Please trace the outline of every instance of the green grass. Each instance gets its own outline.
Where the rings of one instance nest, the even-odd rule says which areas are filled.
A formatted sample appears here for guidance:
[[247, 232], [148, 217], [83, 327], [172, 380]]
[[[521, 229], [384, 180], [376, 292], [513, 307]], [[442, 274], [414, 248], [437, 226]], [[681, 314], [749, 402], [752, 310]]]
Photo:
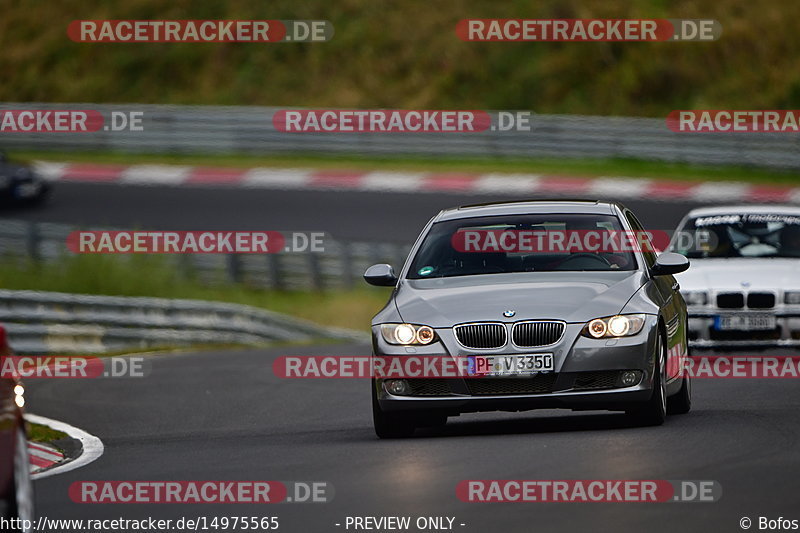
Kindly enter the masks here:
[[55, 430], [43, 425], [31, 423], [28, 423], [27, 430], [28, 428], [28, 440], [33, 442], [44, 443], [50, 443], [68, 436], [67, 434], [60, 431]]
[[259, 166], [283, 168], [316, 168], [370, 170], [400, 170], [430, 172], [466, 172], [477, 173], [496, 172], [519, 173], [542, 173], [569, 176], [615, 176], [642, 177], [686, 181], [739, 181], [766, 184], [800, 185], [800, 173], [751, 167], [733, 166], [708, 166], [627, 159], [567, 159], [545, 158], [516, 159], [425, 157], [404, 156], [400, 157], [359, 156], [293, 155], [254, 156], [250, 155], [177, 155], [76, 152], [18, 151], [8, 154], [15, 160], [26, 163], [35, 160], [113, 164], [165, 164], [198, 165], [244, 168]]
[[0, 287], [13, 290], [34, 290], [106, 295], [137, 296], [210, 300], [250, 305], [313, 321], [322, 325], [349, 328], [363, 331], [368, 329], [372, 317], [387, 302], [389, 290], [367, 287], [348, 290], [331, 290], [322, 292], [304, 291], [277, 291], [221, 282], [212, 286], [180, 274], [167, 257], [151, 255], [112, 256], [108, 255], [76, 255], [65, 256], [57, 262], [46, 264], [6, 259], [0, 261]]

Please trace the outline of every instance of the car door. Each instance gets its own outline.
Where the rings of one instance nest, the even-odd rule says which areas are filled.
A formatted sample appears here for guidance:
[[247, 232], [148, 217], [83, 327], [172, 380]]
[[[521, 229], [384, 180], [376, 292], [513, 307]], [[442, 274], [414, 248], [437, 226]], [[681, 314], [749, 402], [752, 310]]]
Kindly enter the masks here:
[[[666, 327], [667, 359], [667, 373], [668, 379], [677, 377], [680, 373], [686, 350], [686, 309], [677, 280], [671, 275], [663, 276], [650, 276], [650, 281], [654, 287], [659, 299], [659, 304]], [[633, 231], [637, 232], [645, 232], [644, 228], [635, 216], [630, 210], [625, 210], [625, 216]], [[655, 251], [648, 249], [642, 249], [642, 255], [649, 271], [655, 263], [657, 256]]]

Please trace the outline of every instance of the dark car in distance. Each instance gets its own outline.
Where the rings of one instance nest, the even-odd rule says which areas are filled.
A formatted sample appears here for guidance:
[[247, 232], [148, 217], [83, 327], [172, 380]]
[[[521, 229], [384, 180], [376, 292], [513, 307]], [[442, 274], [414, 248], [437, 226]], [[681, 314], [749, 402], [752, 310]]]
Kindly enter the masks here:
[[38, 205], [44, 203], [50, 194], [50, 183], [32, 169], [26, 166], [10, 162], [5, 154], [0, 150], [0, 204], [11, 205]]

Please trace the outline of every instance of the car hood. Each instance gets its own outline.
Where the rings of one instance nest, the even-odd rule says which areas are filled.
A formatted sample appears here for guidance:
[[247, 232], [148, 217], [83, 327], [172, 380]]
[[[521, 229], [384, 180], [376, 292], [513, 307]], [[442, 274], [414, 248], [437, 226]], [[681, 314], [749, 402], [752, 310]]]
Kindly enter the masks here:
[[674, 277], [679, 281], [682, 290], [746, 290], [800, 288], [800, 259], [778, 258], [734, 258], [730, 259], [691, 259], [691, 269]]
[[[418, 280], [406, 280], [401, 284], [395, 297], [395, 303], [403, 321], [443, 328], [459, 323], [479, 321], [497, 321], [512, 322], [529, 319], [551, 319], [583, 323], [595, 318], [617, 314], [644, 283], [644, 276], [638, 271], [626, 272], [578, 272], [499, 274]], [[502, 316], [506, 310], [515, 310], [515, 315], [509, 318]]]

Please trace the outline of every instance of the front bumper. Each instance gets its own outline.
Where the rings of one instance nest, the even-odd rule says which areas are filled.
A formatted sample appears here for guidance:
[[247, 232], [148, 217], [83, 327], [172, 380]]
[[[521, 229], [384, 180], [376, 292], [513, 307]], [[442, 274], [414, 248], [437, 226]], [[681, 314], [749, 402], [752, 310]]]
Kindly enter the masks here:
[[[496, 411], [508, 411], [513, 412], [537, 409], [606, 410], [622, 410], [629, 409], [632, 403], [645, 401], [651, 397], [651, 388], [645, 379], [638, 385], [621, 389], [588, 391], [578, 392], [569, 390], [538, 394], [498, 395], [477, 396], [473, 395], [430, 396], [426, 397], [412, 396], [396, 396], [387, 393], [377, 384], [381, 393], [378, 398], [382, 410], [391, 412], [410, 411], [441, 412], [452, 415], [471, 412]], [[499, 379], [517, 379], [515, 378], [495, 378]]]
[[[642, 332], [634, 336], [612, 339], [591, 339], [579, 335], [585, 324], [568, 324], [561, 340], [554, 345], [540, 348], [519, 348], [511, 345], [491, 350], [470, 350], [457, 343], [451, 329], [436, 329], [438, 341], [428, 346], [414, 348], [390, 345], [383, 340], [377, 327], [373, 327], [373, 347], [375, 355], [388, 356], [414, 355], [419, 357], [448, 355], [454, 358], [481, 355], [552, 353], [554, 360], [554, 371], [527, 377], [433, 378], [408, 379], [412, 392], [398, 396], [387, 392], [381, 379], [375, 379], [375, 393], [382, 411], [424, 411], [451, 414], [486, 411], [518, 411], [553, 408], [607, 410], [628, 410], [633, 403], [646, 401], [652, 394], [653, 360], [654, 346], [658, 330], [656, 316], [649, 316]], [[636, 370], [641, 377], [633, 386], [622, 386], [619, 379], [622, 372]]]

